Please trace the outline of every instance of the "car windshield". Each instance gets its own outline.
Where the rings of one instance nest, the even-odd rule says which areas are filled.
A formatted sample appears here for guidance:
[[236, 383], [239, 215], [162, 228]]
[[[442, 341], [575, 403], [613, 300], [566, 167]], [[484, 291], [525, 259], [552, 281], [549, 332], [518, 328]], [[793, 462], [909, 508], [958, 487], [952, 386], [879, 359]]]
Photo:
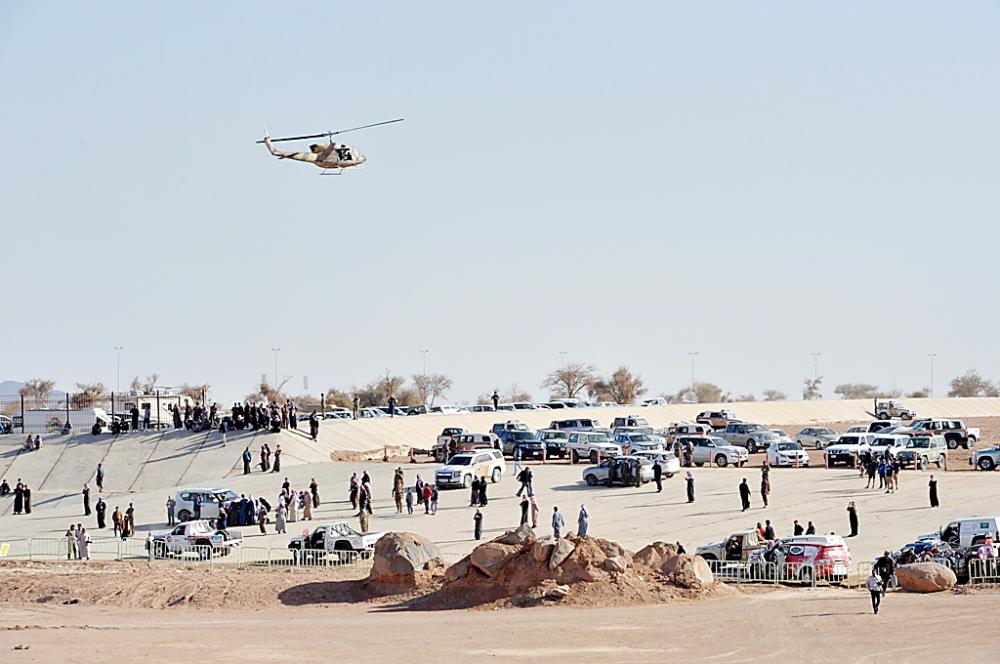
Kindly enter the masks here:
[[450, 459], [447, 465], [463, 466], [471, 464], [472, 458], [471, 456], [455, 456]]
[[715, 437], [710, 437], [708, 440], [712, 442], [717, 446], [723, 446], [728, 445], [727, 441], [721, 438]]
[[629, 441], [634, 443], [635, 442], [651, 442], [652, 440], [649, 435], [643, 434], [633, 434], [629, 436]]
[[878, 438], [870, 444], [873, 447], [891, 446], [894, 442], [892, 438]]
[[777, 451], [788, 451], [799, 450], [803, 449], [799, 443], [795, 442], [782, 442], [777, 445]]
[[814, 435], [837, 435], [831, 429], [827, 428], [819, 428], [814, 430]]
[[930, 438], [923, 437], [925, 438], [914, 438], [909, 441], [906, 446], [908, 448], [929, 448], [930, 444]]
[[765, 431], [764, 426], [757, 424], [747, 424], [746, 427], [746, 431], [749, 433], [761, 432]]
[[523, 441], [534, 440], [536, 439], [534, 434], [530, 432], [524, 431], [514, 431], [511, 435], [512, 440]]
[[839, 444], [844, 445], [857, 445], [859, 442], [859, 438], [855, 436], [842, 436], [838, 441]]
[[609, 438], [606, 434], [601, 433], [597, 434], [590, 434], [589, 441], [593, 443], [606, 443], [611, 442]]

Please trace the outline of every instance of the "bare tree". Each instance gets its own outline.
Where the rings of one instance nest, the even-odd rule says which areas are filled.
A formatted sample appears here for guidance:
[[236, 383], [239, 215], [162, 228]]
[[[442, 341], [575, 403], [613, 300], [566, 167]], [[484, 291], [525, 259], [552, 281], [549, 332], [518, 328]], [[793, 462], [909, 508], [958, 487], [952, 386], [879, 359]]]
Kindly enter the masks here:
[[400, 376], [396, 376], [392, 375], [389, 369], [386, 369], [384, 374], [377, 379], [375, 385], [383, 404], [387, 403], [389, 396], [395, 396], [399, 402], [397, 394], [405, 383], [405, 379]]
[[954, 378], [950, 384], [951, 388], [947, 395], [950, 397], [971, 397], [994, 396], [998, 396], [998, 388], [994, 383], [984, 378], [975, 369], [970, 369], [962, 376]]
[[787, 400], [787, 395], [779, 390], [772, 389], [768, 389], [763, 392], [763, 401], [783, 401]]
[[99, 382], [88, 384], [76, 383], [77, 392], [70, 396], [70, 404], [74, 408], [100, 407], [96, 405], [104, 394], [106, 390], [105, 386]]
[[19, 391], [21, 396], [32, 400], [39, 406], [43, 406], [45, 401], [50, 397], [55, 385], [55, 381], [49, 379], [31, 378], [26, 381]]
[[435, 399], [444, 395], [452, 386], [452, 380], [443, 374], [417, 374], [412, 376], [413, 381], [418, 397], [420, 403], [429, 406], [433, 406]]
[[714, 384], [706, 382], [696, 382], [693, 386], [684, 388], [677, 393], [677, 401], [683, 401], [685, 395], [693, 394], [698, 403], [717, 403], [722, 401], [723, 389]]
[[839, 384], [834, 388], [834, 393], [839, 395], [844, 399], [873, 399], [881, 396], [877, 385], [858, 383]]
[[920, 389], [909, 392], [906, 396], [909, 398], [925, 398], [929, 397], [929, 388], [920, 388]]
[[824, 377], [820, 376], [813, 379], [808, 378], [804, 380], [803, 399], [806, 400], [816, 400], [821, 398], [821, 386], [823, 378]]
[[556, 396], [567, 398], [574, 398], [592, 383], [596, 377], [595, 369], [591, 364], [573, 363], [549, 373], [541, 384], [541, 387], [556, 391]]
[[349, 394], [335, 387], [332, 387], [327, 390], [325, 399], [327, 406], [334, 406], [344, 408], [352, 408], [352, 400]]
[[632, 404], [647, 391], [640, 376], [633, 374], [626, 366], [621, 366], [609, 376], [599, 382], [606, 386], [606, 390], [611, 401], [621, 404]]
[[184, 383], [177, 388], [177, 392], [182, 396], [184, 396], [196, 402], [201, 402], [203, 399], [207, 401], [207, 395], [210, 389], [210, 385], [206, 383], [204, 384], [190, 384]]
[[511, 387], [508, 393], [508, 397], [511, 402], [531, 402], [532, 398], [531, 394], [521, 389], [515, 384], [511, 386]]

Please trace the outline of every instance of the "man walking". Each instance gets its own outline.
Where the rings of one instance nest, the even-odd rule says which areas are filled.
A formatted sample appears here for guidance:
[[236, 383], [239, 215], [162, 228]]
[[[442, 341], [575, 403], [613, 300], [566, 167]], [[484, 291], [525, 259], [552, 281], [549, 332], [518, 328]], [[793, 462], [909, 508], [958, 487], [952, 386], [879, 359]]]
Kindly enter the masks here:
[[930, 506], [933, 508], [939, 507], [939, 503], [937, 487], [937, 481], [932, 474], [929, 479], [929, 496]]
[[390, 415], [390, 418], [394, 418], [394, 415], [396, 407], [396, 400], [394, 396], [390, 394], [388, 398], [388, 407]]
[[854, 501], [851, 501], [848, 506], [847, 510], [849, 515], [850, 533], [849, 537], [857, 537], [859, 530], [859, 523], [856, 505]]
[[578, 528], [577, 533], [578, 537], [585, 537], [588, 535], [589, 527], [589, 513], [584, 505], [581, 505], [580, 511], [578, 517]]
[[498, 406], [500, 397], [499, 397], [498, 393], [495, 389], [492, 395], [491, 399], [493, 403], [494, 411], [498, 411]]
[[750, 499], [751, 495], [751, 491], [748, 485], [746, 478], [743, 478], [741, 484], [738, 486], [742, 504], [742, 511], [750, 510], [751, 504]]
[[764, 465], [761, 469], [761, 474], [762, 472], [760, 490], [765, 509], [768, 505], [768, 498], [770, 490], [769, 475], [769, 469], [767, 465]]
[[101, 463], [99, 463], [97, 467], [95, 480], [97, 488], [99, 493], [102, 493], [104, 488], [104, 471]]
[[695, 490], [694, 479], [692, 474], [689, 470], [686, 475], [686, 482], [687, 502], [692, 504], [695, 500]]
[[247, 446], [242, 456], [243, 464], [243, 475], [251, 474], [250, 465], [252, 461], [252, 455], [249, 450], [249, 446]]
[[104, 529], [106, 526], [105, 518], [106, 510], [106, 503], [100, 495], [95, 506], [95, 509], [98, 529]]
[[653, 478], [657, 488], [657, 493], [662, 492], [662, 467], [660, 464], [659, 459], [654, 461], [653, 468]]
[[884, 596], [888, 587], [895, 570], [895, 564], [889, 551], [884, 551], [883, 555], [878, 558], [873, 566], [873, 573], [877, 573], [881, 581], [881, 594]]
[[483, 516], [480, 510], [478, 508], [474, 515], [474, 540], [480, 540], [482, 535], [482, 526]]
[[558, 507], [554, 505], [553, 510], [552, 522], [553, 536], [554, 540], [559, 540], [561, 536], [561, 531], [565, 524], [562, 514], [558, 511]]
[[874, 615], [878, 613], [883, 592], [879, 579], [876, 577], [874, 569], [866, 581], [866, 587], [869, 591], [871, 596], [871, 601]]
[[166, 508], [168, 520], [168, 526], [175, 526], [175, 501], [172, 496], [168, 496], [166, 503]]
[[515, 495], [519, 498], [526, 489], [528, 496], [533, 496], [533, 489], [532, 485], [533, 475], [532, 471], [530, 467], [524, 467], [516, 478], [521, 482], [521, 486]]

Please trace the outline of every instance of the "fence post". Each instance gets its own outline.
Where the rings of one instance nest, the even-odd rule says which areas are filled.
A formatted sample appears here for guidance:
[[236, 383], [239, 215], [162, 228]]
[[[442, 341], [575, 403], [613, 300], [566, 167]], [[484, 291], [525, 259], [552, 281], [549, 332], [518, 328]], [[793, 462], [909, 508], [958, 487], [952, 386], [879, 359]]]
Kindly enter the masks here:
[[33, 541], [30, 537], [27, 541], [28, 543], [28, 559], [29, 561], [33, 560]]
[[160, 407], [161, 409], [160, 398], [160, 391], [158, 388], [156, 391], [157, 419], [157, 430], [161, 429], [160, 428], [161, 422], [161, 412]]
[[320, 411], [322, 416], [322, 413], [325, 413], [325, 393], [321, 393], [320, 403], [321, 407]]
[[70, 399], [69, 393], [67, 393], [66, 396], [66, 422], [68, 426], [69, 424]]
[[25, 417], [24, 400], [24, 396], [22, 393], [20, 396], [21, 427], [21, 434], [25, 434]]

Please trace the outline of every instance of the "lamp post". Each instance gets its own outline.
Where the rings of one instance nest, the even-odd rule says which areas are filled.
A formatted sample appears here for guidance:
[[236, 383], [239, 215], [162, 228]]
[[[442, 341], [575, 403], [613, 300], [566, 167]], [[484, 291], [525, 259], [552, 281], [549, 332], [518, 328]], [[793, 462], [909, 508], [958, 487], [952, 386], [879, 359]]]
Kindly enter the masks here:
[[124, 346], [115, 346], [114, 349], [116, 353], [116, 393], [120, 393], [120, 354], [123, 349], [124, 351]]
[[282, 349], [280, 347], [276, 347], [271, 349], [274, 354], [274, 382], [272, 387], [276, 390], [278, 389], [278, 355]]
[[695, 358], [700, 354], [697, 352], [687, 352], [690, 358], [691, 370], [690, 385], [690, 389], [693, 396], [695, 392]]
[[929, 392], [928, 396], [933, 398], [934, 394], [934, 360], [936, 356], [936, 353], [929, 353], [928, 356], [930, 360], [930, 379]]
[[568, 353], [568, 351], [559, 351], [559, 355], [561, 356], [561, 368], [565, 370], [566, 362], [566, 357]]
[[422, 356], [422, 375], [426, 377], [427, 373], [427, 355], [430, 351], [427, 349], [423, 349], [419, 351]]
[[811, 354], [814, 360], [814, 380], [818, 379], [818, 361], [821, 354], [820, 352], [813, 352]]

